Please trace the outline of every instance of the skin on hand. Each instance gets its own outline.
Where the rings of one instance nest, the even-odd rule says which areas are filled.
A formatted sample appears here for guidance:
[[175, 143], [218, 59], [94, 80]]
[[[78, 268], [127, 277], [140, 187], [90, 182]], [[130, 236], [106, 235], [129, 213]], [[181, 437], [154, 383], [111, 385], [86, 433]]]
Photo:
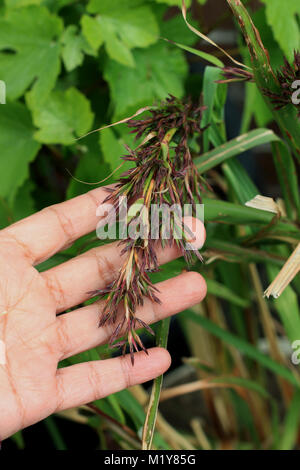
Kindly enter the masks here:
[[[170, 367], [170, 356], [166, 350], [159, 348], [150, 349], [147, 357], [143, 352], [135, 354], [135, 367], [131, 366], [128, 356], [89, 362], [58, 369], [58, 363], [63, 359], [107, 342], [112, 331], [110, 326], [97, 328], [102, 301], [62, 315], [56, 315], [87, 300], [88, 292], [105, 287], [114, 279], [122, 262], [118, 242], [93, 249], [73, 259], [42, 273], [37, 272], [35, 266], [70, 245], [78, 238], [95, 230], [98, 220], [95, 210], [108, 194], [101, 187], [84, 195], [46, 209], [5, 229], [0, 231], [0, 441], [56, 412], [91, 402], [128, 387], [148, 381], [165, 372]], [[162, 304], [154, 304], [147, 300], [138, 313], [139, 317], [149, 324], [179, 312], [200, 302], [206, 294], [206, 283], [199, 273], [189, 272], [158, 284]], [[159, 260], [162, 265], [179, 256], [177, 247], [160, 250]], [[202, 223], [195, 244], [199, 248], [204, 244], [205, 232]]]

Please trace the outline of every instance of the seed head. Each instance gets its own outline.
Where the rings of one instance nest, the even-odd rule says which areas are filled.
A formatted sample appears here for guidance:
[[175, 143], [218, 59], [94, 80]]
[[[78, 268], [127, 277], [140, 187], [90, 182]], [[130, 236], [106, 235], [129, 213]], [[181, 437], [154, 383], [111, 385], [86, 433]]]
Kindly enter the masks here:
[[134, 362], [134, 351], [147, 351], [135, 329], [143, 327], [153, 334], [152, 329], [136, 316], [137, 308], [143, 305], [145, 297], [153, 302], [160, 303], [158, 290], [151, 281], [149, 274], [159, 270], [157, 251], [160, 245], [164, 246], [176, 243], [181, 253], [189, 264], [195, 257], [202, 259], [197, 250], [191, 250], [189, 231], [178, 217], [172, 212], [171, 228], [169, 239], [164, 239], [164, 224], [160, 220], [158, 229], [159, 235], [158, 240], [151, 238], [150, 208], [155, 203], [158, 207], [163, 204], [168, 206], [190, 204], [195, 214], [196, 203], [201, 201], [201, 191], [207, 188], [205, 181], [198, 173], [193, 161], [190, 143], [193, 138], [200, 137], [203, 131], [201, 124], [204, 107], [200, 104], [193, 104], [191, 100], [182, 101], [170, 95], [167, 100], [159, 104], [145, 119], [128, 121], [128, 126], [138, 139], [143, 138], [142, 144], [134, 149], [126, 147], [127, 153], [122, 159], [132, 162], [132, 168], [123, 174], [114, 188], [110, 190], [105, 202], [110, 202], [120, 214], [120, 201], [125, 196], [130, 207], [136, 200], [143, 205], [143, 212], [131, 218], [130, 226], [138, 225], [141, 233], [148, 235], [136, 239], [128, 238], [120, 242], [125, 261], [113, 283], [103, 290], [92, 293], [106, 299], [101, 316], [99, 327], [109, 323], [115, 325], [109, 344], [113, 347], [118, 346], [125, 353], [127, 343], [126, 339], [114, 344], [120, 336], [127, 336], [132, 363]]
[[292, 85], [296, 80], [300, 80], [300, 52], [294, 51], [294, 59], [291, 64], [285, 57], [284, 60], [284, 66], [281, 67], [277, 73], [277, 77], [280, 87], [280, 92], [276, 93], [266, 89], [263, 90], [264, 94], [271, 99], [272, 102], [275, 106], [275, 110], [279, 110], [288, 105], [292, 104], [297, 107], [298, 113], [299, 118], [300, 116], [300, 105], [293, 103], [292, 98], [293, 93], [295, 90]]
[[235, 67], [224, 67], [222, 71], [223, 75], [224, 78], [222, 80], [218, 80], [217, 83], [225, 83], [244, 82], [252, 82], [254, 81], [254, 77], [253, 73], [247, 70], [241, 68]]

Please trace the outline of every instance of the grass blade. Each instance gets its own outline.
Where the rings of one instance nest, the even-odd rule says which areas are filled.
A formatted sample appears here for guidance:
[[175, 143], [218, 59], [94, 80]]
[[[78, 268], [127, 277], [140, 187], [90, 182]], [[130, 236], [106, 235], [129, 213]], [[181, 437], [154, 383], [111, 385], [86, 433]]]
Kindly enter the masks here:
[[284, 136], [288, 136], [288, 142], [293, 149], [296, 157], [300, 160], [300, 124], [297, 115], [297, 108], [291, 104], [286, 106], [282, 109], [276, 110], [270, 98], [265, 95], [264, 90], [268, 90], [274, 93], [280, 94], [281, 90], [278, 81], [270, 64], [269, 55], [262, 42], [259, 32], [253, 23], [251, 18], [248, 12], [240, 0], [226, 0], [231, 8], [239, 24], [248, 46], [252, 62], [254, 75], [256, 83], [264, 99], [281, 129]]
[[300, 380], [292, 372], [292, 371], [271, 359], [249, 343], [216, 325], [215, 323], [191, 310], [184, 312], [185, 317], [198, 324], [215, 336], [223, 341], [239, 350], [239, 352], [258, 362], [260, 364], [274, 373], [284, 378], [293, 385], [298, 388], [300, 387]]
[[240, 307], [245, 308], [249, 307], [250, 303], [248, 300], [241, 297], [236, 294], [232, 290], [220, 283], [212, 279], [207, 279], [206, 277], [207, 291], [208, 293], [228, 301], [235, 305], [239, 306]]
[[297, 442], [298, 434], [299, 430], [300, 414], [300, 392], [298, 389], [294, 395], [293, 399], [290, 405], [285, 421], [282, 438], [278, 445], [278, 450], [292, 450], [295, 446]]
[[232, 187], [240, 203], [244, 204], [254, 197], [259, 194], [259, 191], [240, 162], [236, 159], [232, 159], [223, 165], [223, 171], [226, 178]]
[[[292, 287], [288, 285], [280, 296], [280, 297], [272, 301], [274, 307], [277, 311], [279, 315], [284, 326], [285, 331], [288, 337], [291, 342], [300, 338], [300, 315], [298, 299], [296, 294]], [[279, 272], [278, 267], [267, 264], [267, 271], [268, 277], [270, 282], [275, 279]]]
[[[205, 222], [226, 222], [232, 224], [239, 224], [243, 225], [252, 224], [261, 224], [266, 225], [270, 224], [274, 216], [274, 214], [249, 207], [224, 201], [203, 198], [205, 213]], [[286, 219], [280, 219], [276, 225], [276, 230], [284, 232], [290, 232], [299, 235], [299, 230], [295, 224]]]
[[211, 54], [207, 53], [191, 47], [175, 42], [165, 38], [162, 38], [168, 42], [173, 44], [185, 51], [193, 54], [205, 60], [218, 67], [223, 68], [224, 64], [216, 57]]
[[278, 141], [280, 140], [272, 130], [264, 129], [257, 129], [251, 131], [232, 140], [223, 145], [212, 150], [195, 159], [194, 160], [199, 172], [203, 173], [233, 157], [242, 153], [254, 147], [268, 143]]
[[[142, 450], [151, 450], [152, 444], [155, 428], [162, 385], [163, 380], [163, 376], [159, 376], [159, 377], [155, 379], [153, 385], [147, 412], [143, 431], [142, 446]], [[169, 318], [160, 322], [159, 326], [159, 330], [157, 336], [157, 346], [165, 348], [167, 346], [168, 336], [169, 330], [170, 320]]]
[[272, 147], [274, 162], [285, 202], [286, 207], [288, 216], [292, 218], [293, 213], [293, 209], [296, 209], [298, 216], [300, 215], [300, 207], [299, 186], [295, 164], [289, 149], [285, 144], [286, 143], [282, 142], [273, 142]]
[[47, 429], [50, 435], [56, 450], [67, 450], [67, 447], [59, 430], [58, 426], [57, 426], [54, 418], [50, 416], [44, 421]]
[[227, 96], [227, 86], [223, 86], [216, 82], [222, 78], [222, 72], [219, 68], [208, 66], [210, 67], [206, 67], [203, 79], [203, 104], [206, 108], [203, 114], [202, 125], [204, 128], [208, 126], [203, 135], [203, 152], [208, 152], [210, 143], [212, 143], [214, 148], [222, 145], [226, 139], [224, 121], [224, 109]]

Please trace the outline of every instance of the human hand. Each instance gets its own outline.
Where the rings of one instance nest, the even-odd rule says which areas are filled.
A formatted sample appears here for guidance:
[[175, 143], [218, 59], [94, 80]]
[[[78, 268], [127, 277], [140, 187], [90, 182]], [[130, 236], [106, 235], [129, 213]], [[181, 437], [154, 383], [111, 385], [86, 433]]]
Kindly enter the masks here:
[[[71, 244], [78, 238], [94, 230], [97, 223], [96, 209], [106, 197], [104, 189], [100, 188], [61, 204], [50, 207], [1, 231], [0, 236], [0, 441], [56, 412], [88, 403], [123, 389], [149, 380], [165, 372], [170, 364], [170, 356], [166, 350], [159, 348], [150, 349], [147, 357], [143, 352], [135, 354], [135, 367], [131, 365], [129, 356], [89, 362], [58, 369], [59, 361], [107, 342], [113, 329], [109, 326], [97, 328], [101, 307], [98, 302], [61, 315], [56, 315], [87, 300], [89, 291], [103, 288], [112, 282], [122, 264], [118, 242], [94, 249], [43, 273], [39, 273], [34, 267]], [[205, 281], [199, 274], [190, 272], [158, 284], [162, 304], [154, 304], [147, 300], [137, 315], [148, 324], [179, 312], [201, 301], [206, 293]], [[176, 246], [160, 251], [159, 258], [161, 265], [179, 256]], [[205, 233], [204, 229], [197, 236], [196, 244], [199, 249], [204, 243]]]

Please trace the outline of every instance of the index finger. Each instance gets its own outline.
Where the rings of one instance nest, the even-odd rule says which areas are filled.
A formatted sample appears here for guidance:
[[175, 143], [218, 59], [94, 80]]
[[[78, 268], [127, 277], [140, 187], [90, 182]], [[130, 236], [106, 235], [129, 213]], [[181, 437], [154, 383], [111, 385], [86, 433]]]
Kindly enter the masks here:
[[54, 254], [70, 245], [77, 239], [93, 231], [96, 227], [99, 218], [96, 214], [96, 209], [104, 200], [108, 194], [104, 186], [88, 192], [85, 194], [62, 203], [50, 206], [37, 213], [14, 224], [1, 231], [1, 240], [11, 240], [19, 246], [31, 263], [38, 264], [49, 258]]

